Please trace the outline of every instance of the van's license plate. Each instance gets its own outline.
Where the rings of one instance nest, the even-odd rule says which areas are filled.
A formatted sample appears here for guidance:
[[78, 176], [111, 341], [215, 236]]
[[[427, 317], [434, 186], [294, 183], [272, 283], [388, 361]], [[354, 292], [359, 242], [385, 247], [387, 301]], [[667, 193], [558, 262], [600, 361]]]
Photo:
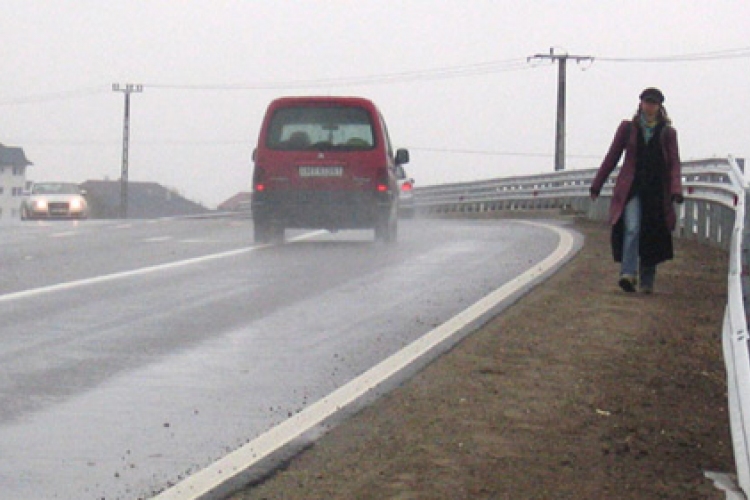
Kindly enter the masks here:
[[299, 166], [299, 177], [341, 177], [343, 173], [343, 166]]

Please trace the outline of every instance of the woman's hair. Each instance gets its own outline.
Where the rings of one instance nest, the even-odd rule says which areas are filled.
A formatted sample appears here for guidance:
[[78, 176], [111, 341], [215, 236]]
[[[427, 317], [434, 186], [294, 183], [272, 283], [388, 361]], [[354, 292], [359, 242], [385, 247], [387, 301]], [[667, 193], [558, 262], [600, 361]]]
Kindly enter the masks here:
[[[666, 125], [671, 126], [672, 122], [668, 114], [666, 109], [662, 103], [659, 107], [658, 115], [657, 118], [659, 122], [664, 122]], [[632, 120], [637, 121], [640, 117], [640, 113], [641, 111], [640, 104], [634, 115]]]

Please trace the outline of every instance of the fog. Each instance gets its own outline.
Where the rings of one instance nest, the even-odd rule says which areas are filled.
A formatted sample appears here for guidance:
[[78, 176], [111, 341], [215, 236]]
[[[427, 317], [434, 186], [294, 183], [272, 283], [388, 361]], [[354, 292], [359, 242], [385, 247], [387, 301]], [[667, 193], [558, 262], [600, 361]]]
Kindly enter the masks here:
[[30, 180], [120, 179], [122, 157], [124, 93], [112, 91], [112, 84], [140, 84], [144, 91], [131, 94], [129, 180], [158, 182], [210, 207], [249, 187], [252, 151], [263, 113], [270, 99], [283, 95], [358, 95], [372, 98], [383, 111], [395, 146], [410, 148], [409, 174], [421, 185], [553, 171], [558, 68], [550, 59], [527, 59], [537, 54], [588, 56], [594, 61], [567, 60], [566, 169], [596, 168], [620, 120], [633, 115], [641, 89], [656, 85], [667, 95], [665, 104], [678, 130], [683, 159], [749, 155], [748, 75], [750, 56], [747, 35], [750, 2], [540, 1], [522, 3], [507, 1], [296, 1], [132, 1], [128, 2], [5, 0], [1, 26], [5, 78], [0, 78], [0, 144], [22, 147], [33, 164], [26, 173]]

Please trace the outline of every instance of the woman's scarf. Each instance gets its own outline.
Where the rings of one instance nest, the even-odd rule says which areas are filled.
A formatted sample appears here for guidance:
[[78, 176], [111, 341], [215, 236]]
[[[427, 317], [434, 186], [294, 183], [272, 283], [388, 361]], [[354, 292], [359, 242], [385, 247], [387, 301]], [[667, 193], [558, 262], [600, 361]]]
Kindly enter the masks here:
[[644, 113], [640, 113], [640, 125], [643, 132], [644, 140], [647, 144], [653, 136], [654, 131], [658, 123], [658, 120], [648, 121]]

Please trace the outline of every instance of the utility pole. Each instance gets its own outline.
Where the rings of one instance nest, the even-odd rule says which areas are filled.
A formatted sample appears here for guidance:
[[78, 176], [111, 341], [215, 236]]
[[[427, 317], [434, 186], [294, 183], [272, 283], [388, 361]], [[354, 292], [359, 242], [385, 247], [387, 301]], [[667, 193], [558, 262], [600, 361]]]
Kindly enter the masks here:
[[123, 138], [122, 163], [121, 170], [120, 189], [120, 217], [124, 219], [127, 218], [128, 164], [130, 108], [130, 94], [134, 92], [142, 92], [143, 86], [139, 84], [126, 84], [122, 87], [118, 84], [112, 84], [112, 90], [124, 93], [125, 100], [124, 111]]
[[568, 59], [572, 59], [579, 63], [582, 61], [593, 61], [594, 58], [590, 56], [576, 56], [565, 54], [554, 54], [554, 48], [550, 48], [550, 54], [537, 54], [527, 58], [527, 62], [533, 59], [547, 59], [558, 62], [558, 86], [557, 107], [556, 130], [555, 167], [555, 171], [560, 171], [565, 169], [565, 123], [566, 119], [565, 115], [566, 103], [566, 64]]

